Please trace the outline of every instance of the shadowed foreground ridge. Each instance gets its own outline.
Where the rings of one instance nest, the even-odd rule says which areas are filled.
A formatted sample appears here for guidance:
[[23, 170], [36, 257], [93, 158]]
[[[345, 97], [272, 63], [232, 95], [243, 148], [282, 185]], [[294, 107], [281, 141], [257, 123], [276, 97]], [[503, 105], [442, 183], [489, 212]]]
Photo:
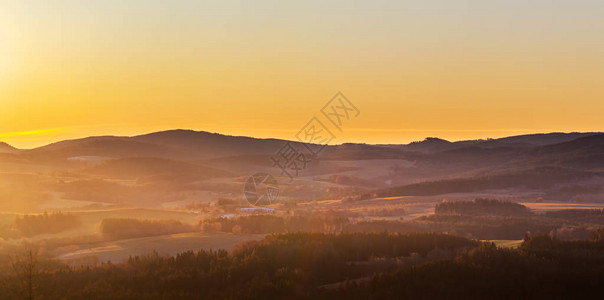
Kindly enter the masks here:
[[[428, 233], [424, 234], [356, 233], [335, 235], [331, 234], [296, 233], [267, 236], [264, 240], [242, 244], [230, 253], [224, 250], [195, 252], [189, 251], [170, 257], [154, 254], [132, 257], [123, 264], [104, 264], [96, 268], [70, 268], [51, 261], [38, 261], [39, 269], [34, 280], [38, 299], [142, 299], [271, 299], [294, 298], [346, 299], [455, 298], [459, 299], [488, 298], [546, 298], [589, 297], [597, 294], [604, 281], [604, 249], [603, 230], [598, 230], [593, 239], [565, 242], [546, 236], [531, 236], [517, 249], [502, 249], [494, 245], [441, 234]], [[2, 295], [12, 295], [17, 300], [20, 286], [19, 276], [3, 277]]]

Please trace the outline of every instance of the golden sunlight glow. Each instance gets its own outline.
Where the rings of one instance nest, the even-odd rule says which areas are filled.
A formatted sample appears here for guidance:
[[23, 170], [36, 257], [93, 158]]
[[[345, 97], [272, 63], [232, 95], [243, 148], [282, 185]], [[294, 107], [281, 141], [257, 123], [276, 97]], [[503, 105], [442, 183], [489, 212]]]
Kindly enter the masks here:
[[16, 132], [0, 133], [0, 139], [10, 138], [17, 137], [33, 135], [46, 135], [59, 132], [60, 130], [55, 128], [53, 129], [45, 129], [35, 130], [20, 132]]
[[11, 54], [10, 51], [7, 38], [3, 36], [0, 31], [0, 86], [4, 85], [8, 79], [11, 73], [12, 69], [12, 63], [14, 59]]
[[[334, 142], [402, 143], [431, 136], [453, 139], [496, 137], [512, 134], [557, 131], [601, 131], [604, 102], [603, 19], [600, 4], [589, 2], [570, 10], [554, 5], [548, 10], [520, 1], [494, 1], [471, 8], [446, 4], [384, 1], [381, 6], [372, 7], [372, 3], [341, 4], [335, 8], [316, 0], [303, 4], [259, 2], [252, 13], [245, 13], [248, 5], [229, 1], [215, 3], [184, 1], [178, 5], [138, 3], [129, 6], [113, 0], [101, 8], [96, 4], [62, 1], [50, 10], [41, 2], [34, 6], [17, 1], [5, 5], [0, 13], [0, 67], [0, 132], [31, 132], [26, 136], [5, 136], [1, 139], [20, 147], [35, 147], [61, 139], [101, 134], [136, 134], [175, 128], [183, 128], [261, 137], [291, 138], [338, 91], [342, 91], [363, 112]], [[42, 128], [70, 128], [67, 132], [46, 132]]]

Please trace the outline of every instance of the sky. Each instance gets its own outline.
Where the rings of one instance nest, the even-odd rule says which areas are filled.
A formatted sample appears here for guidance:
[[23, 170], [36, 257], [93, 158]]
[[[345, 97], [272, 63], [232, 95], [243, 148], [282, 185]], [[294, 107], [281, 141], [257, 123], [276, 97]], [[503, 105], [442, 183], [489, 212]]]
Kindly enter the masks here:
[[604, 1], [564, 1], [296, 1], [159, 1], [155, 0], [103, 1], [0, 1], [0, 140], [21, 148], [31, 148], [61, 140], [97, 135], [132, 135], [177, 128], [193, 129], [227, 134], [290, 139], [314, 116], [321, 117], [320, 109], [340, 90], [361, 112], [346, 122], [332, 143], [351, 142], [384, 143], [405, 143], [429, 136], [455, 140], [505, 136], [541, 132], [604, 131]]

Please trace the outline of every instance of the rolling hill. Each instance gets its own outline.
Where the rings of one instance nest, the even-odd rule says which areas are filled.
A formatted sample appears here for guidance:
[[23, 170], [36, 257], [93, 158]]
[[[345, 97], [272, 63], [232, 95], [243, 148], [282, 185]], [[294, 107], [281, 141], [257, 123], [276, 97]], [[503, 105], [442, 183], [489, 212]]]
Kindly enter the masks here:
[[17, 151], [19, 150], [15, 148], [8, 144], [4, 142], [0, 142], [0, 153], [12, 153]]
[[[5, 144], [0, 144], [0, 172], [37, 174], [42, 180], [34, 182], [23, 182], [20, 186], [30, 186], [44, 195], [45, 199], [71, 200], [127, 204], [149, 203], [153, 205], [177, 201], [205, 201], [222, 197], [240, 197], [243, 181], [249, 176], [258, 172], [272, 173], [284, 187], [280, 193], [283, 199], [309, 199], [315, 197], [342, 197], [351, 193], [386, 196], [434, 195], [504, 189], [514, 192], [531, 190], [543, 194], [551, 195], [561, 190], [570, 195], [575, 191], [597, 193], [592, 199], [597, 199], [604, 171], [604, 133], [561, 133], [526, 135], [496, 139], [452, 142], [435, 138], [409, 144], [389, 145], [351, 144], [329, 145], [303, 169], [292, 183], [270, 159], [289, 141], [276, 139], [261, 139], [187, 130], [170, 130], [131, 137], [103, 136], [63, 141], [34, 149], [24, 150], [15, 149]], [[302, 144], [292, 142], [292, 145], [308, 155]]]
[[112, 160], [85, 169], [81, 172], [88, 174], [100, 175], [111, 178], [130, 179], [137, 179], [151, 176], [166, 175], [186, 175], [201, 179], [220, 177], [229, 177], [234, 175], [233, 173], [226, 171], [210, 167], [178, 161], [161, 158], [147, 157], [136, 157], [132, 158], [123, 158]]

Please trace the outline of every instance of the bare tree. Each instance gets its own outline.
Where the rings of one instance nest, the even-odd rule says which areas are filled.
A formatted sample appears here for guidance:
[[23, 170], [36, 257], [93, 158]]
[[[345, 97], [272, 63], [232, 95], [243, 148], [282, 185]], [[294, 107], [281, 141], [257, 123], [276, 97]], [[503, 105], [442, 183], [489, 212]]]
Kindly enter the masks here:
[[39, 287], [38, 282], [39, 269], [38, 268], [38, 255], [31, 249], [25, 252], [27, 253], [21, 255], [17, 254], [14, 258], [11, 258], [11, 265], [19, 287], [18, 293], [26, 299], [32, 300], [36, 298], [36, 294]]

